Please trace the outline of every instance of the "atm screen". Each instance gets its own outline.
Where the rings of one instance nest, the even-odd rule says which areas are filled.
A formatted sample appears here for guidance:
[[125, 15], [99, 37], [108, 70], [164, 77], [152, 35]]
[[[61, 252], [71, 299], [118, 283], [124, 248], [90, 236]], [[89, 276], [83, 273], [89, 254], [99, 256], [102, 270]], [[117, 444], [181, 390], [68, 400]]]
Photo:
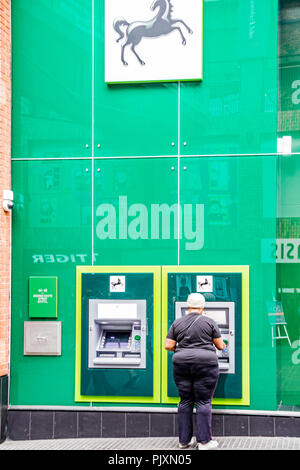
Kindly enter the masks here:
[[211, 318], [219, 325], [226, 325], [227, 321], [226, 314], [226, 310], [220, 310], [208, 310], [205, 315]]
[[227, 308], [218, 308], [212, 307], [214, 308], [207, 308], [205, 311], [205, 315], [208, 317], [212, 318], [217, 324], [220, 328], [223, 328], [228, 329], [229, 327], [229, 309]]
[[107, 331], [106, 333], [104, 347], [106, 349], [114, 349], [119, 348], [121, 349], [128, 348], [128, 342], [130, 337], [131, 331], [120, 331], [114, 330], [116, 331]]

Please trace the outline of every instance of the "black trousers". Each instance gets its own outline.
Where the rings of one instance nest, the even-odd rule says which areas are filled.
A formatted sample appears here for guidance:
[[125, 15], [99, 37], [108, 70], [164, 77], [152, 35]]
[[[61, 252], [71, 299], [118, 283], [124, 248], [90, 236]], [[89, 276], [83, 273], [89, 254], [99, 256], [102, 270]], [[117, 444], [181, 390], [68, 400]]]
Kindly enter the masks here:
[[218, 379], [219, 375], [219, 368], [218, 364], [214, 365], [207, 365], [199, 363], [191, 364], [183, 364], [173, 363], [173, 374], [174, 380], [179, 392], [180, 401], [178, 409], [179, 443], [184, 444], [188, 444], [193, 436], [193, 409], [196, 404], [196, 419], [195, 434], [197, 442], [205, 443], [211, 440], [212, 436], [211, 429], [211, 413], [212, 407], [211, 403]]

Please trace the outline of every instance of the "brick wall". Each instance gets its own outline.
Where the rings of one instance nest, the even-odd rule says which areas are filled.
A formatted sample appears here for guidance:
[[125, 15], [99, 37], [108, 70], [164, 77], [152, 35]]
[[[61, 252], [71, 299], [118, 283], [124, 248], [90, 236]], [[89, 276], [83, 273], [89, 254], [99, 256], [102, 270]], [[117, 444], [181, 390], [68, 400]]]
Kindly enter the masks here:
[[9, 332], [10, 310], [10, 222], [11, 214], [3, 211], [2, 204], [2, 195], [4, 189], [11, 189], [11, 169], [10, 160], [11, 138], [11, 43], [10, 4], [11, 0], [0, 0], [0, 377], [8, 374], [9, 358]]

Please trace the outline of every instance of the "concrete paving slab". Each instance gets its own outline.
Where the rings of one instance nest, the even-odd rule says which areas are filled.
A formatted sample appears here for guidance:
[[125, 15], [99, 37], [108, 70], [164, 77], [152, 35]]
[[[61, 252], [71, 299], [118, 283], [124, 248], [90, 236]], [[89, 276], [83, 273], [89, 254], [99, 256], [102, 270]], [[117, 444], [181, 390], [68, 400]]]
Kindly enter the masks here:
[[[133, 450], [139, 451], [146, 450], [156, 450], [161, 452], [166, 451], [178, 451], [178, 439], [173, 437], [166, 438], [109, 438], [67, 439], [38, 440], [22, 441], [13, 441], [8, 439], [0, 445], [0, 451], [11, 450], [75, 450], [100, 450], [113, 451], [118, 450], [122, 451]], [[219, 444], [218, 450], [300, 450], [300, 438], [276, 437], [220, 437], [216, 438]], [[195, 451], [196, 447], [194, 446], [187, 449], [189, 451]]]

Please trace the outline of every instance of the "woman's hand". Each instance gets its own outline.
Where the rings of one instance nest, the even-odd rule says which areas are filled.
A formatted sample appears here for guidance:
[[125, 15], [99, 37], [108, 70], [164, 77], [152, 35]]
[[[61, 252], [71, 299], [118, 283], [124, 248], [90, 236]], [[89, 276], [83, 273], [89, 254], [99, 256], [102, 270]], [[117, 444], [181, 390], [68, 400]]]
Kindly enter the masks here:
[[226, 347], [226, 345], [223, 340], [222, 337], [218, 337], [220, 338], [213, 338], [213, 342], [215, 346], [218, 350], [224, 350]]
[[174, 352], [176, 347], [176, 341], [172, 340], [167, 338], [165, 344], [165, 348], [166, 350]]

